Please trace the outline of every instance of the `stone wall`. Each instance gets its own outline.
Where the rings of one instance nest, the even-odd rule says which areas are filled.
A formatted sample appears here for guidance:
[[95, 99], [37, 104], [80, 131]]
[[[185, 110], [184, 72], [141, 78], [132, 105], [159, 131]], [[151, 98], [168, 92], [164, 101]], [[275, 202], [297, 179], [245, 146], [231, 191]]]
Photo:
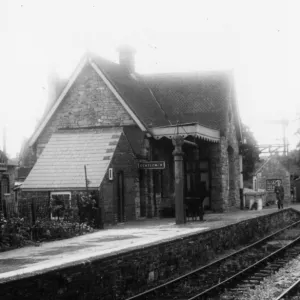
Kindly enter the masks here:
[[222, 193], [222, 177], [221, 156], [221, 148], [219, 143], [215, 143], [210, 145], [210, 157], [211, 179], [211, 199], [212, 197], [211, 206], [212, 211], [221, 212], [224, 210], [223, 196]]
[[221, 137], [220, 144], [220, 166], [222, 194], [221, 198], [223, 203], [223, 210], [228, 210], [235, 209], [240, 207], [240, 182], [239, 184], [240, 177], [239, 152], [239, 144], [236, 131], [235, 124], [233, 117], [232, 118], [230, 113], [227, 119], [227, 130], [225, 131], [225, 135]]
[[203, 266], [225, 250], [231, 249], [240, 245], [245, 245], [287, 225], [299, 219], [299, 212], [292, 209], [287, 209], [275, 213], [244, 221], [218, 229], [191, 235], [178, 239], [160, 243], [130, 251], [125, 251], [111, 256], [90, 259], [76, 264], [72, 263], [49, 271], [44, 271], [14, 279], [5, 279], [0, 281], [0, 298], [5, 300], [18, 299], [84, 299], [101, 299], [105, 300], [118, 299], [123, 299], [165, 282], [198, 267]]
[[280, 157], [276, 156], [273, 156], [263, 167], [261, 171], [256, 175], [258, 189], [263, 189], [267, 191], [267, 196], [266, 199], [267, 202], [276, 203], [276, 196], [274, 192], [275, 191], [268, 191], [266, 189], [266, 183], [267, 179], [280, 179], [282, 180], [282, 184], [284, 188], [284, 205], [286, 205], [291, 202], [290, 201], [290, 174], [280, 161]]
[[[59, 129], [66, 128], [83, 128], [97, 126], [122, 126], [135, 125], [133, 120], [99, 76], [90, 65], [86, 65], [83, 69], [58, 108], [39, 137], [34, 148], [36, 153], [36, 158], [40, 155], [47, 144], [52, 134]], [[114, 167], [114, 173], [124, 170], [125, 206], [125, 212], [126, 220], [132, 220], [139, 217], [139, 176], [137, 168], [137, 163], [135, 159], [134, 154], [126, 138], [123, 134], [120, 140], [110, 167]], [[110, 182], [106, 174], [101, 193], [101, 200], [105, 208], [103, 212], [103, 216], [107, 222], [114, 223], [116, 219], [117, 207], [115, 180]]]
[[39, 137], [37, 143], [37, 149], [40, 154], [52, 135], [58, 128], [79, 128], [97, 126], [111, 126], [134, 125], [134, 122], [130, 116], [125, 110], [112, 93], [96, 72], [90, 65], [86, 65], [81, 72], [71, 88], [58, 108]]
[[114, 176], [113, 180], [109, 180], [107, 172], [101, 186], [101, 195], [104, 207], [105, 221], [107, 223], [116, 223], [117, 221], [118, 206], [117, 199], [117, 176], [118, 172], [123, 172], [124, 176], [124, 189], [125, 211], [125, 221], [134, 220], [140, 217], [139, 171], [138, 169], [137, 160], [129, 143], [123, 132], [119, 141], [109, 168], [113, 168], [113, 172]]

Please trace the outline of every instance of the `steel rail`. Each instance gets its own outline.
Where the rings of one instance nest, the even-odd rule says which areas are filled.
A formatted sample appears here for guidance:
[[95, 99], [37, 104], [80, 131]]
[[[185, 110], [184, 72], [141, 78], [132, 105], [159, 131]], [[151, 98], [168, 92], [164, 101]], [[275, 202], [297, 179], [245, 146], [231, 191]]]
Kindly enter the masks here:
[[[279, 295], [275, 300], [278, 300], [285, 299], [285, 298], [285, 297], [290, 296], [291, 292], [292, 294], [296, 288], [296, 287], [300, 285], [300, 279], [295, 282], [288, 288]], [[290, 298], [286, 298], [287, 299], [288, 299]]]
[[216, 293], [217, 291], [219, 294], [220, 289], [224, 289], [226, 285], [237, 279], [242, 276], [246, 275], [247, 272], [251, 271], [256, 268], [263, 264], [267, 264], [270, 259], [275, 259], [277, 255], [282, 253], [293, 246], [300, 242], [300, 236], [293, 241], [287, 245], [286, 245], [270, 254], [269, 255], [253, 264], [237, 273], [229, 278], [206, 290], [194, 296], [187, 299], [188, 300], [203, 299], [203, 297], [207, 297], [211, 296], [212, 293]]
[[[212, 266], [220, 264], [225, 261], [229, 258], [232, 258], [241, 254], [258, 245], [263, 243], [288, 229], [289, 229], [296, 226], [300, 224], [300, 221], [297, 221], [261, 239], [235, 252], [231, 254], [225, 256], [204, 266], [202, 266], [196, 269], [176, 278], [160, 285], [152, 288], [136, 295], [135, 295], [125, 299], [128, 300], [144, 300], [148, 298], [144, 298], [153, 294], [153, 295], [159, 291], [164, 289], [173, 284], [186, 278], [190, 276], [204, 271]], [[194, 298], [189, 298], [192, 299]]]

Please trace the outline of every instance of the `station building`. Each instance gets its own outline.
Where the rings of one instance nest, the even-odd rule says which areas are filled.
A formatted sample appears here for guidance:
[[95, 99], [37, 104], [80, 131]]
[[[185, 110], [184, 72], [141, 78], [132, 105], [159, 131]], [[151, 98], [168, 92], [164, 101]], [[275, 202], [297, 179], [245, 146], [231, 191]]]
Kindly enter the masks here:
[[242, 139], [240, 119], [232, 71], [222, 71], [172, 73], [141, 75], [134, 71], [134, 51], [129, 47], [120, 47], [119, 52], [119, 65], [90, 53], [84, 56], [72, 75], [46, 113], [30, 139], [35, 159], [33, 167], [22, 186], [22, 197], [39, 197], [48, 201], [54, 194], [62, 197], [72, 205], [76, 204], [76, 199], [86, 192], [96, 192], [105, 222], [110, 223], [162, 216], [175, 216], [181, 223], [178, 211], [183, 209], [184, 203], [190, 199], [199, 199], [199, 183], [205, 184], [207, 192], [204, 202], [204, 209], [221, 212], [240, 207], [241, 157], [238, 150]]

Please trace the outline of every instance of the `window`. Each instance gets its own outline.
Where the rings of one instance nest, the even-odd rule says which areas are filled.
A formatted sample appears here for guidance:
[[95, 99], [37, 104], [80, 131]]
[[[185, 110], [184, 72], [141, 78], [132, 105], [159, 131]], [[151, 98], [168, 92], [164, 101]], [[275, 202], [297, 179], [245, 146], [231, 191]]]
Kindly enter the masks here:
[[50, 197], [50, 202], [52, 207], [55, 205], [64, 207], [59, 211], [54, 212], [53, 210], [51, 213], [51, 219], [63, 219], [63, 210], [70, 208], [71, 208], [71, 192], [51, 192]]

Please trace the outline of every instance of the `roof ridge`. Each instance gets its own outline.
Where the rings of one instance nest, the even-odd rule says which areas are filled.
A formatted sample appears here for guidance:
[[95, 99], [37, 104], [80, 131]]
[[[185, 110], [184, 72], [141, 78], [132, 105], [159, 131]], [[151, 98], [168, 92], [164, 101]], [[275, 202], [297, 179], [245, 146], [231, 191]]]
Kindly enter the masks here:
[[183, 71], [164, 72], [156, 73], [140, 73], [138, 74], [145, 77], [158, 76], [158, 77], [161, 76], [168, 75], [166, 76], [175, 75], [198, 75], [196, 74], [203, 75], [214, 74], [223, 75], [227, 75], [231, 73], [233, 71], [230, 69], [226, 69], [222, 70], [201, 70]]

